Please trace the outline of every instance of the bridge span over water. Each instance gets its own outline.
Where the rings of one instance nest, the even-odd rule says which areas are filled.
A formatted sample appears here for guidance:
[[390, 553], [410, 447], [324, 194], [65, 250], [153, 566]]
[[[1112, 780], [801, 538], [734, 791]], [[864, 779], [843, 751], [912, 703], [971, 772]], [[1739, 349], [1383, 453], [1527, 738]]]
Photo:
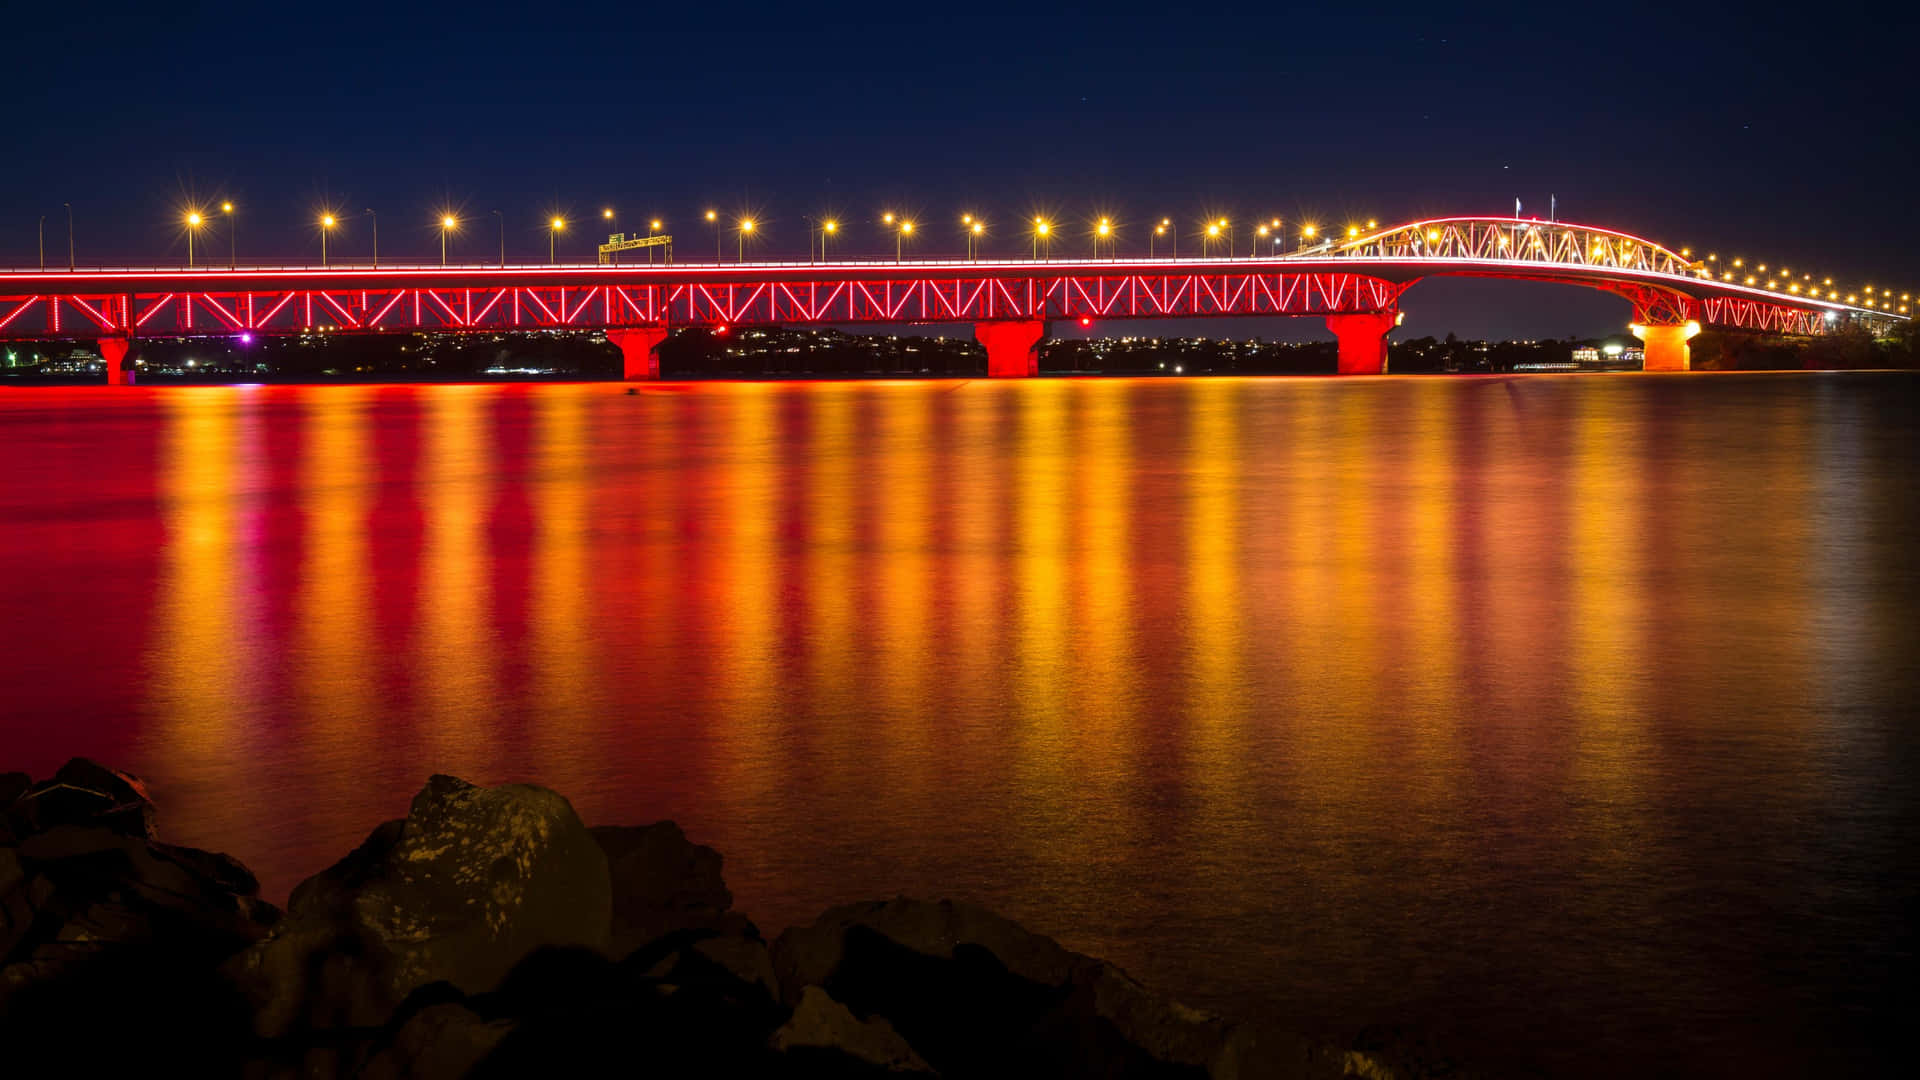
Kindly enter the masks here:
[[1801, 293], [1791, 282], [1769, 289], [1717, 277], [1705, 265], [1646, 239], [1599, 227], [1518, 218], [1447, 218], [1398, 225], [1334, 243], [1269, 257], [692, 263], [652, 265], [524, 265], [178, 268], [93, 268], [0, 272], [0, 338], [93, 339], [106, 361], [111, 385], [131, 383], [140, 339], [308, 333], [477, 332], [600, 329], [622, 350], [627, 379], [658, 379], [657, 347], [675, 327], [972, 323], [996, 378], [1037, 374], [1037, 348], [1050, 320], [1282, 317], [1322, 318], [1338, 340], [1340, 374], [1378, 374], [1385, 370], [1387, 336], [1400, 321], [1402, 296], [1424, 277], [1444, 276], [1547, 281], [1607, 290], [1630, 301], [1632, 331], [1644, 341], [1647, 370], [1687, 371], [1689, 339], [1706, 325], [1779, 335], [1818, 335], [1853, 322], [1883, 330], [1905, 314]]

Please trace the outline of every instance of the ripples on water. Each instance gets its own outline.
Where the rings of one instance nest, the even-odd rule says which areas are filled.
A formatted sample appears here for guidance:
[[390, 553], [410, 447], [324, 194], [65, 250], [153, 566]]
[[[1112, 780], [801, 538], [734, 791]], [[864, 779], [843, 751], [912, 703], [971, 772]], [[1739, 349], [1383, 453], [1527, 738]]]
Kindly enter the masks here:
[[1346, 1032], [1364, 1020], [1409, 1021], [1453, 1039], [1474, 1061], [1565, 1070], [1788, 1074], [1866, 1067], [1893, 1039], [1892, 995], [1911, 988], [1915, 907], [1916, 381], [1895, 375], [1758, 377], [990, 382], [515, 386], [6, 390], [0, 401], [0, 601], [5, 765], [46, 773], [68, 754], [88, 753], [152, 777], [169, 838], [240, 854], [278, 896], [398, 813], [429, 771], [553, 785], [595, 822], [674, 818], [723, 851], [739, 904], [774, 929], [838, 901], [903, 893], [977, 898], [1190, 1000]]

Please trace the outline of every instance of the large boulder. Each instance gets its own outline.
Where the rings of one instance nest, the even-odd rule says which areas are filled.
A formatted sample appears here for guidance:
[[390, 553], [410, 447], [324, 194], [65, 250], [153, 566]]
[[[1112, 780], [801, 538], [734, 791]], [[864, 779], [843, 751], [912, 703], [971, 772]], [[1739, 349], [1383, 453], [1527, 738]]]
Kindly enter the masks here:
[[722, 877], [722, 855], [711, 847], [690, 842], [675, 822], [668, 820], [645, 826], [604, 826], [589, 830], [607, 858], [613, 893], [610, 951], [617, 959], [675, 931], [710, 930], [720, 934], [739, 935], [751, 928], [745, 917], [730, 910], [733, 898]]
[[294, 890], [286, 918], [272, 936], [239, 956], [230, 969], [256, 1005], [255, 1028], [263, 1037], [379, 1025], [414, 989], [440, 980], [469, 995], [493, 989], [526, 956], [545, 947], [607, 947], [611, 897], [606, 858], [566, 800], [550, 790], [525, 784], [482, 788], [453, 777], [436, 775], [414, 799], [406, 818], [379, 826], [355, 852]]
[[221, 966], [241, 950], [265, 937], [277, 919], [278, 911], [259, 899], [255, 877], [230, 857], [123, 834], [128, 819], [107, 816], [113, 827], [53, 826], [0, 846], [0, 1038], [9, 1068], [21, 1073], [103, 1074], [125, 1068], [192, 1062], [203, 1074], [238, 1062], [250, 1038], [247, 1003], [221, 975]]
[[935, 903], [902, 899], [832, 908], [809, 926], [789, 929], [775, 941], [772, 953], [784, 1000], [797, 1007], [810, 986], [819, 986], [861, 1018], [884, 1017], [933, 1068], [948, 1076], [1023, 1074], [1134, 1076], [1204, 1075], [1230, 1053], [1231, 1024], [1151, 993], [1114, 966], [1073, 952], [981, 907], [947, 901]]

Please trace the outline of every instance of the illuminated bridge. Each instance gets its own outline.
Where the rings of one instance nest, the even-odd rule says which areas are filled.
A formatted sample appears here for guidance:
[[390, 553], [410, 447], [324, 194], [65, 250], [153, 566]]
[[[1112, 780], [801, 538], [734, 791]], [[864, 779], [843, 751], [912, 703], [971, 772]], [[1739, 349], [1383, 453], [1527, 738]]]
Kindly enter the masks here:
[[1705, 325], [1769, 334], [1815, 335], [1855, 321], [1881, 331], [1906, 317], [1903, 311], [1800, 293], [1792, 282], [1765, 288], [1715, 275], [1703, 264], [1650, 241], [1609, 229], [1521, 218], [1451, 218], [1409, 223], [1278, 256], [1249, 258], [679, 264], [38, 270], [0, 272], [0, 338], [93, 339], [104, 356], [113, 385], [132, 382], [132, 352], [139, 339], [337, 332], [481, 332], [600, 329], [622, 350], [627, 379], [659, 378], [656, 348], [674, 327], [973, 323], [992, 376], [1028, 376], [1037, 372], [1037, 348], [1049, 320], [1275, 317], [1320, 317], [1337, 338], [1341, 374], [1377, 374], [1385, 370], [1387, 334], [1399, 323], [1402, 294], [1424, 277], [1447, 276], [1546, 281], [1602, 289], [1629, 300], [1649, 370], [1682, 371], [1689, 367], [1688, 340]]

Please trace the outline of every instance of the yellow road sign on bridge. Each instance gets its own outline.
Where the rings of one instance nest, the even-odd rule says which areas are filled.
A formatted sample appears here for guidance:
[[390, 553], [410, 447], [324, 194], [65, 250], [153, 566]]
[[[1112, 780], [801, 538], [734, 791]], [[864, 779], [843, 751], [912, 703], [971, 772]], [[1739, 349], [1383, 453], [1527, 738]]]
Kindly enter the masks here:
[[625, 233], [611, 234], [607, 242], [598, 246], [599, 264], [608, 264], [615, 261], [613, 257], [618, 252], [663, 246], [666, 250], [666, 262], [671, 262], [671, 248], [673, 237], [667, 234], [628, 238]]

